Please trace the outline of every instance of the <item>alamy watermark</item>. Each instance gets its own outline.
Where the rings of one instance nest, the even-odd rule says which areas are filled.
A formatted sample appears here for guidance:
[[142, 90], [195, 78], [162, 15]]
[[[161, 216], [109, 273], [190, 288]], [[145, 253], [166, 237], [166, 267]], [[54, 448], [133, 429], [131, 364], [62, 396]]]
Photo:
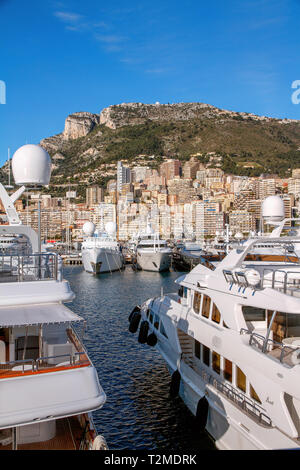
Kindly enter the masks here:
[[0, 104], [6, 104], [6, 85], [4, 81], [0, 80]]
[[300, 102], [300, 80], [294, 80], [291, 87], [296, 90], [292, 93], [291, 99], [293, 104], [299, 104]]

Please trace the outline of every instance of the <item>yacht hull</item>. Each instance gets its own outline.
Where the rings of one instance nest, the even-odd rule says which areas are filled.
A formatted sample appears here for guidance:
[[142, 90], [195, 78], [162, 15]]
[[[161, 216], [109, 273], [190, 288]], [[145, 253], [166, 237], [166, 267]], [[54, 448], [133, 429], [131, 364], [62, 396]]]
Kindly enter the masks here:
[[123, 265], [123, 259], [122, 254], [115, 250], [111, 250], [106, 248], [94, 248], [92, 249], [88, 249], [82, 250], [82, 261], [85, 271], [95, 274], [97, 274], [116, 271], [121, 269]]
[[[181, 378], [179, 391], [179, 395], [189, 410], [196, 416], [199, 400], [204, 397], [207, 399], [209, 407], [205, 429], [213, 439], [218, 450], [261, 450], [284, 449], [300, 449], [299, 443], [282, 433], [278, 428], [266, 426], [257, 422], [240, 410], [238, 406], [229, 400], [212, 385], [211, 380], [209, 384], [198, 375], [186, 364], [181, 362], [180, 369]], [[170, 375], [174, 374], [176, 361], [178, 365], [178, 359], [175, 353], [171, 356], [165, 352], [170, 353], [170, 349], [159, 340], [156, 347], [166, 362]]]
[[151, 271], [158, 272], [165, 271], [169, 269], [171, 264], [171, 254], [162, 252], [143, 252], [137, 251], [137, 263], [139, 268], [146, 271]]

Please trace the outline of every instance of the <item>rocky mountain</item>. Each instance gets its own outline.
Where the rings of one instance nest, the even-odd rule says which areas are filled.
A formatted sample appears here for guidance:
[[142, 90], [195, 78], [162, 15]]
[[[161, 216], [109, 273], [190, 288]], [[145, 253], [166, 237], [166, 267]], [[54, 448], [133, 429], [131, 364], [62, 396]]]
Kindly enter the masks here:
[[53, 163], [52, 183], [57, 188], [69, 182], [75, 185], [85, 185], [91, 183], [101, 184], [114, 175], [116, 162], [120, 159], [136, 163], [151, 162], [152, 166], [158, 165], [164, 157], [186, 160], [196, 154], [201, 161], [208, 162], [211, 154], [218, 156], [221, 165], [226, 171], [238, 174], [258, 175], [267, 172], [288, 175], [291, 168], [300, 167], [300, 121], [259, 116], [220, 109], [208, 104], [200, 103], [185, 103], [163, 104], [123, 103], [105, 108], [98, 114], [79, 112], [66, 117], [64, 130], [60, 134], [43, 139], [40, 144], [50, 153]]

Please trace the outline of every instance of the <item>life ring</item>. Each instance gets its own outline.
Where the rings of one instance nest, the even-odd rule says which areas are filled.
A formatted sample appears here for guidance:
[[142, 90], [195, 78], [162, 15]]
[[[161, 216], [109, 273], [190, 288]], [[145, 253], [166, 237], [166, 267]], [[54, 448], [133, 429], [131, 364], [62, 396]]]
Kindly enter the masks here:
[[129, 330], [131, 333], [135, 333], [137, 330], [140, 322], [141, 316], [141, 315], [138, 311], [134, 312], [129, 325]]
[[292, 353], [291, 357], [291, 361], [293, 365], [297, 365], [300, 364], [300, 348], [298, 348]]
[[136, 305], [130, 314], [128, 318], [129, 322], [130, 322], [132, 318], [134, 313], [136, 312], [140, 312], [141, 308], [141, 307], [137, 305], [137, 307]]
[[157, 342], [157, 337], [153, 331], [147, 338], [147, 341], [146, 341], [149, 346], [155, 346]]
[[92, 449], [93, 450], [108, 450], [108, 446], [105, 439], [102, 435], [97, 435], [95, 439], [93, 440]]
[[209, 404], [205, 396], [203, 396], [198, 402], [196, 413], [196, 417], [195, 422], [196, 428], [203, 431], [205, 429], [207, 421], [208, 414]]
[[141, 324], [138, 338], [138, 342], [142, 344], [146, 343], [148, 334], [149, 326], [148, 322], [145, 319]]
[[174, 398], [178, 395], [180, 387], [181, 377], [180, 372], [177, 370], [175, 370], [173, 374], [172, 374], [170, 386], [170, 395], [173, 399]]

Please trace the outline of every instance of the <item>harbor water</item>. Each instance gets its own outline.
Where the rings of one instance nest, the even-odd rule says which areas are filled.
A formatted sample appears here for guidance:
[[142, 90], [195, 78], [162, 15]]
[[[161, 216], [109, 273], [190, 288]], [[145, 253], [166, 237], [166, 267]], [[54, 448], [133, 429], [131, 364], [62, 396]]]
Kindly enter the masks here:
[[215, 448], [213, 442], [206, 433], [197, 430], [193, 416], [179, 398], [172, 399], [169, 395], [170, 376], [165, 364], [159, 353], [151, 346], [138, 344], [137, 334], [131, 334], [128, 330], [128, 317], [133, 307], [151, 297], [160, 295], [162, 287], [167, 292], [174, 292], [178, 289], [174, 281], [181, 274], [177, 272], [157, 273], [153, 272], [135, 271], [128, 265], [124, 271], [94, 276], [84, 271], [83, 266], [66, 266], [64, 270], [64, 276], [69, 282], [77, 298], [68, 306], [87, 321], [87, 329], [84, 340], [88, 353], [97, 370], [101, 384], [107, 395], [107, 401], [103, 408], [93, 413], [94, 422], [99, 433], [104, 435], [111, 450], [146, 450], [192, 452]]

